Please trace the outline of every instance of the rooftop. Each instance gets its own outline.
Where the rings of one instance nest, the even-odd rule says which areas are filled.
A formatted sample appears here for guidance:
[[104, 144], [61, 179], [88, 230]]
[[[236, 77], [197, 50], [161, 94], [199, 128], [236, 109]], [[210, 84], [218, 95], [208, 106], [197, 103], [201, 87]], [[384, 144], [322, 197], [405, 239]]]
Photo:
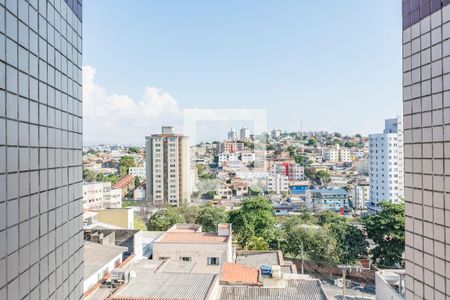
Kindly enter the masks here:
[[238, 251], [236, 258], [236, 263], [259, 269], [261, 265], [281, 265], [283, 264], [281, 252], [280, 254], [278, 251]]
[[215, 233], [197, 232], [168, 232], [163, 235], [159, 242], [166, 243], [224, 243], [228, 242], [229, 236], [219, 236]]
[[158, 272], [163, 273], [191, 273], [196, 263], [192, 262], [183, 261], [167, 260], [158, 270]]
[[287, 286], [284, 288], [264, 288], [252, 286], [223, 286], [222, 289], [220, 300], [260, 300], [258, 299], [270, 300], [326, 300], [327, 298], [323, 290], [319, 280], [287, 280]]
[[113, 300], [143, 299], [162, 299], [167, 300], [176, 299], [202, 300], [207, 299], [210, 290], [216, 280], [216, 275], [212, 274], [175, 273], [155, 273], [148, 268], [149, 260], [142, 260], [132, 266], [131, 269], [136, 272], [136, 278], [132, 279], [129, 283], [116, 292], [110, 299]]
[[192, 224], [176, 224], [167, 230], [167, 232], [185, 232], [183, 233], [190, 232], [201, 232], [201, 227], [200, 225]]
[[260, 285], [259, 278], [259, 273], [258, 269], [249, 267], [244, 265], [236, 264], [225, 262], [222, 266], [220, 277], [220, 284], [232, 284], [255, 285]]
[[322, 188], [320, 189], [311, 189], [308, 191], [313, 192], [324, 194], [343, 195], [348, 195], [348, 193], [345, 189], [339, 188]]
[[121, 179], [112, 186], [113, 189], [120, 189], [126, 186], [132, 182], [134, 182], [134, 176], [132, 175], [127, 175]]
[[111, 245], [108, 246], [97, 243], [85, 241], [84, 246], [84, 278], [88, 278], [111, 261], [122, 253], [128, 250], [126, 247], [122, 247]]

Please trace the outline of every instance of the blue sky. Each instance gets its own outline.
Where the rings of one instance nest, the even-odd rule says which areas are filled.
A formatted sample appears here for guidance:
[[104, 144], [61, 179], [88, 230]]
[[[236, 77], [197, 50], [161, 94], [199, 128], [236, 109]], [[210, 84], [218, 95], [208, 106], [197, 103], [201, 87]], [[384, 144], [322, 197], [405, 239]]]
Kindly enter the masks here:
[[[284, 130], [299, 130], [301, 121], [305, 130], [323, 130], [365, 134], [382, 131], [384, 119], [401, 113], [401, 1], [383, 0], [302, 1], [298, 0], [233, 0], [227, 1], [191, 0], [150, 1], [146, 0], [85, 0], [83, 4], [84, 64], [87, 72], [85, 88], [85, 141], [135, 143], [143, 142], [143, 136], [153, 132], [163, 124], [171, 123], [180, 127], [183, 108], [267, 108], [269, 129], [276, 127]], [[211, 131], [211, 138], [225, 137], [226, 133]], [[105, 108], [105, 114], [97, 112]]]

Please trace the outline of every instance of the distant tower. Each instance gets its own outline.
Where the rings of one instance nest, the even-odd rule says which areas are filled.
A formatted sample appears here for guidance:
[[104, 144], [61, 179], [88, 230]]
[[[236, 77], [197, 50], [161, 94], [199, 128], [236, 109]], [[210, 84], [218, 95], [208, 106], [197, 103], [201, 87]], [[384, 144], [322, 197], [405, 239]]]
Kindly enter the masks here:
[[243, 126], [240, 130], [240, 138], [241, 140], [245, 140], [250, 138], [250, 130], [248, 128], [244, 127]]
[[190, 151], [188, 137], [173, 133], [172, 127], [162, 127], [162, 134], [156, 134], [146, 137], [146, 193], [147, 201], [156, 206], [160, 206], [166, 204], [177, 206], [190, 202], [190, 196], [191, 192], [190, 183]]
[[275, 140], [280, 138], [281, 134], [281, 131], [278, 129], [273, 129], [271, 133], [271, 138]]
[[236, 130], [233, 128], [232, 127], [229, 133], [228, 131], [228, 140], [233, 141], [234, 141], [238, 139]]
[[379, 211], [378, 202], [385, 200], [397, 203], [404, 197], [404, 190], [403, 144], [403, 136], [402, 117], [385, 120], [385, 128], [383, 133], [379, 134], [369, 134], [369, 166], [370, 188], [370, 194], [369, 211]]

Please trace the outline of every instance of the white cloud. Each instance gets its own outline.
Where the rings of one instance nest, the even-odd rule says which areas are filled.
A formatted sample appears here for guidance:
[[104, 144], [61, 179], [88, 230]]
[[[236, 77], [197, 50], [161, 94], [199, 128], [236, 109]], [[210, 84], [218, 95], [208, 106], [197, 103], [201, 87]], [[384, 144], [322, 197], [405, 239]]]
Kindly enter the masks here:
[[83, 100], [84, 122], [84, 140], [88, 143], [92, 142], [97, 143], [101, 142], [118, 143], [144, 143], [145, 136], [150, 134], [159, 132], [162, 125], [170, 125], [179, 126], [181, 123], [181, 114], [177, 101], [169, 94], [155, 87], [145, 87], [143, 96], [138, 100], [133, 99], [126, 95], [121, 95], [113, 93], [109, 93], [106, 89], [95, 82], [96, 69], [90, 66], [83, 66]]

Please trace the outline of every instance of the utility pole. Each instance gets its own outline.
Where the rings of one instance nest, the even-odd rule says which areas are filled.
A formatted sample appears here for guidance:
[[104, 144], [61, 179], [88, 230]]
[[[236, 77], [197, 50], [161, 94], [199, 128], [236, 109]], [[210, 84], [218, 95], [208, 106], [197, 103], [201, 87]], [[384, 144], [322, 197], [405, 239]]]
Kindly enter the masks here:
[[301, 266], [302, 276], [304, 273], [304, 257], [303, 246], [303, 242], [301, 242]]
[[347, 270], [352, 270], [361, 271], [362, 269], [362, 267], [361, 266], [343, 265], [338, 265], [338, 268], [342, 269], [343, 273], [342, 292], [342, 296], [343, 300], [345, 300], [346, 296], [346, 274]]
[[343, 288], [342, 292], [343, 296], [343, 300], [345, 300], [346, 296], [346, 269], [342, 269], [343, 271]]

